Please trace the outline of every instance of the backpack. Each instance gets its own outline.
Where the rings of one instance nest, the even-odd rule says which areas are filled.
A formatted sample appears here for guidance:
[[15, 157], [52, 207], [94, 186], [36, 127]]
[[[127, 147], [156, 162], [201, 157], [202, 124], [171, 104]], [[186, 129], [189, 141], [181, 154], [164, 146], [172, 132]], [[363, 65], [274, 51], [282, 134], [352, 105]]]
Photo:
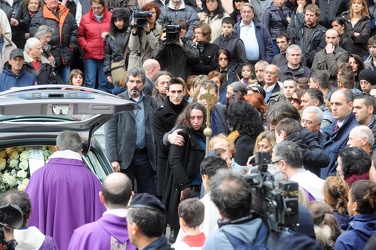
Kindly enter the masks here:
[[[267, 227], [261, 227], [259, 230], [255, 239], [252, 244], [243, 241], [236, 237], [225, 231], [223, 231], [228, 239], [234, 250], [268, 250], [268, 249], [265, 245], [266, 242], [264, 240], [265, 237], [259, 237], [260, 235], [264, 235], [268, 233], [268, 231]], [[261, 233], [259, 232], [262, 231]]]

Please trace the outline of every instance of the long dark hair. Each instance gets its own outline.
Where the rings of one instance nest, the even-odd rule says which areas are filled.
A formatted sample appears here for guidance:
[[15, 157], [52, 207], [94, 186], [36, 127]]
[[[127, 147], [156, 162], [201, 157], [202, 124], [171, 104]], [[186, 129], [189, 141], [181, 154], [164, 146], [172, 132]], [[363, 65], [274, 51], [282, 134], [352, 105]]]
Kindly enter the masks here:
[[195, 109], [203, 112], [203, 117], [204, 121], [201, 128], [202, 130], [205, 126], [206, 114], [206, 110], [204, 106], [202, 104], [195, 102], [191, 103], [190, 103], [179, 116], [176, 122], [176, 126], [177, 125], [183, 126], [189, 129], [193, 129], [190, 122], [190, 112]]
[[[111, 20], [111, 34], [120, 33], [126, 31], [129, 25], [129, 12], [124, 8], [116, 8], [114, 9], [113, 10]], [[122, 30], [120, 30], [116, 27], [114, 23], [117, 19], [122, 19], [124, 22], [124, 26]]]
[[[224, 16], [225, 12], [225, 11], [222, 4], [221, 0], [216, 0], [218, 4], [218, 6], [216, 10], [215, 10], [213, 14], [215, 14], [212, 16], [218, 16], [219, 19], [220, 17], [220, 19]], [[210, 13], [206, 6], [206, 0], [205, 3], [203, 5], [203, 9], [205, 13], [209, 16], [210, 16]]]

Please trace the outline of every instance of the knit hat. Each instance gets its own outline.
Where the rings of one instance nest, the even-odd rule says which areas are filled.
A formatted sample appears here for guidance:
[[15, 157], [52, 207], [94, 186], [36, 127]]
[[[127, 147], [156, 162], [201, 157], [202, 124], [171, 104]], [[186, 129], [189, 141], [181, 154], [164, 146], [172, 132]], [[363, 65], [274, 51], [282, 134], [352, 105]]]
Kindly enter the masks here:
[[376, 74], [373, 70], [369, 69], [365, 69], [361, 71], [358, 78], [359, 82], [361, 80], [365, 80], [369, 82], [372, 85], [376, 85]]
[[147, 193], [138, 193], [140, 194], [136, 194], [133, 196], [129, 206], [129, 208], [143, 208], [150, 209], [163, 212], [164, 213], [166, 213], [166, 211], [165, 207], [161, 202], [159, 199], [154, 196]]

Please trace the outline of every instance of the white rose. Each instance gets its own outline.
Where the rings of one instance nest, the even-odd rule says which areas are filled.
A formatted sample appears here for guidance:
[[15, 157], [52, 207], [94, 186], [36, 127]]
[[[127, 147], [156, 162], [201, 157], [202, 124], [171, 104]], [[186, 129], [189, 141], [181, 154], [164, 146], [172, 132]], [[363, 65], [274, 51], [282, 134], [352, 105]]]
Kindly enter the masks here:
[[14, 168], [18, 166], [19, 161], [16, 159], [12, 159], [11, 161], [10, 159], [9, 166], [12, 168]]
[[5, 172], [2, 176], [2, 180], [3, 182], [7, 182], [8, 176], [9, 178], [9, 173]]
[[11, 187], [13, 187], [17, 185], [17, 180], [15, 176], [9, 175], [6, 181], [9, 185]]
[[27, 172], [23, 170], [21, 170], [17, 172], [17, 177], [21, 178], [25, 178], [27, 176]]
[[19, 184], [17, 189], [20, 191], [24, 191], [26, 189], [26, 185], [25, 185], [21, 183], [22, 184]]
[[21, 184], [27, 186], [27, 185], [29, 181], [29, 179], [27, 178], [25, 178], [23, 179]]
[[3, 157], [1, 160], [0, 158], [0, 171], [5, 169], [6, 165], [6, 161]]
[[28, 161], [26, 160], [21, 160], [19, 164], [19, 168], [23, 170], [29, 169], [28, 168]]
[[27, 161], [29, 157], [29, 151], [23, 151], [20, 155], [20, 160], [23, 161]]

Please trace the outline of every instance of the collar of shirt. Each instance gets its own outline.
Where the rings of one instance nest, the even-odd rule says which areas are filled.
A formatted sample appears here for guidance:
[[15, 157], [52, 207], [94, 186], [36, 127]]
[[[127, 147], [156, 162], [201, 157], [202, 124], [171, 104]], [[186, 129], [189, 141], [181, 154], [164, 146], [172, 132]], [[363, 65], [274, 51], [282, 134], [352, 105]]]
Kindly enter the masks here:
[[129, 210], [125, 209], [110, 209], [112, 210], [108, 210], [103, 213], [103, 215], [110, 214], [117, 215], [115, 216], [122, 217], [126, 217], [127, 215], [127, 211]]
[[138, 98], [132, 98], [129, 94], [128, 92], [128, 96], [130, 100], [135, 102], [138, 103], [142, 102], [144, 97], [144, 93], [142, 91], [141, 94]]
[[239, 27], [253, 27], [254, 25], [253, 19], [251, 22], [249, 26], [248, 24], [248, 26], [244, 24], [243, 19], [240, 23]]

